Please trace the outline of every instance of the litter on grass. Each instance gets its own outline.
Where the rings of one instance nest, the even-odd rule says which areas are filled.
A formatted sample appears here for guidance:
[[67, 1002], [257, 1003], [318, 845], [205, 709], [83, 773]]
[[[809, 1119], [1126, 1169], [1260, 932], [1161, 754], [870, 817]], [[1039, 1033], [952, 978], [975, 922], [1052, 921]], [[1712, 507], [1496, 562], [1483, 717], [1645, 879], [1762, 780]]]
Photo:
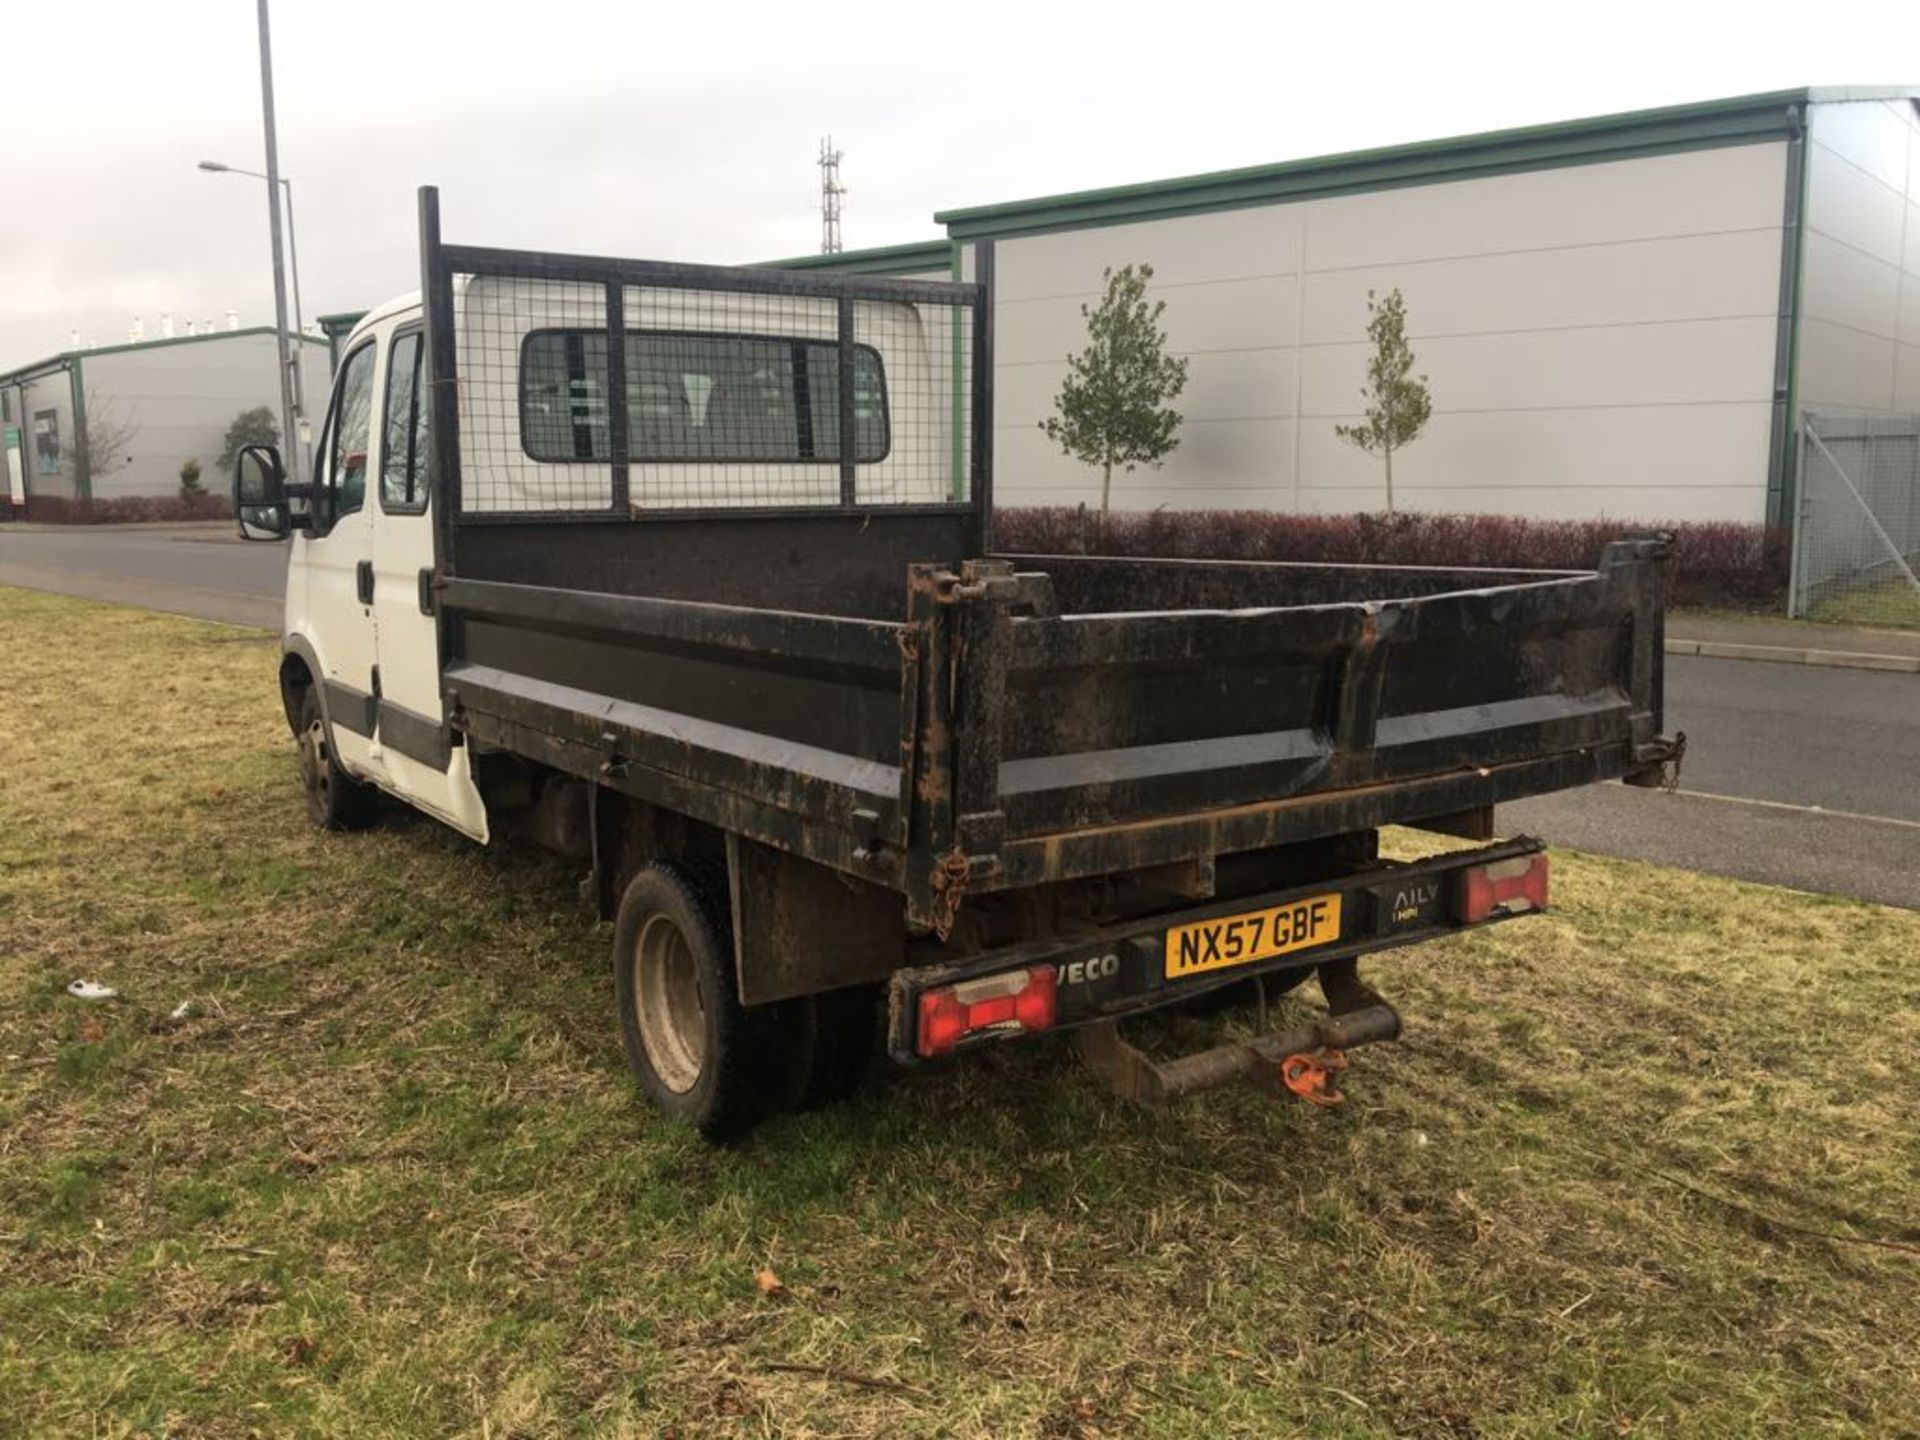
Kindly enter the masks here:
[[86, 979], [75, 979], [66, 987], [67, 993], [75, 998], [86, 1000], [100, 1000], [114, 997], [117, 993], [114, 989]]

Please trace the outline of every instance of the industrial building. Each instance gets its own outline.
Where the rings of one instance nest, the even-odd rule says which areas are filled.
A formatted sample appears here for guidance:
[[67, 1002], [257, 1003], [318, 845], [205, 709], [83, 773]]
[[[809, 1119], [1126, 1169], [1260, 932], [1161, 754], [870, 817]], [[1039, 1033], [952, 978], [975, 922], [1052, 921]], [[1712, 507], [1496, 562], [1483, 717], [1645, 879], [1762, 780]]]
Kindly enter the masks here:
[[1394, 462], [1401, 508], [1532, 516], [1787, 522], [1805, 413], [1916, 415], [1920, 398], [1920, 88], [1779, 92], [936, 213], [945, 235], [920, 244], [775, 262], [861, 273], [973, 278], [982, 245], [994, 245], [997, 497], [1005, 504], [1098, 503], [1098, 480], [1040, 433], [1107, 266], [1150, 262], [1171, 348], [1190, 361], [1180, 445], [1162, 468], [1114, 478], [1115, 506], [1347, 512], [1381, 507], [1380, 462], [1337, 439], [1334, 425], [1357, 418], [1366, 355], [1366, 295], [1399, 288], [1435, 407], [1427, 433]]
[[[275, 332], [271, 327], [242, 328], [71, 350], [0, 374], [0, 434], [4, 439], [10, 497], [14, 502], [42, 498], [85, 500], [178, 494], [183, 461], [198, 460], [206, 489], [219, 491], [227, 479], [214, 468], [228, 428], [240, 412], [264, 405], [279, 417], [280, 399]], [[309, 407], [319, 408], [327, 391], [326, 344], [318, 337], [305, 337], [302, 348]]]

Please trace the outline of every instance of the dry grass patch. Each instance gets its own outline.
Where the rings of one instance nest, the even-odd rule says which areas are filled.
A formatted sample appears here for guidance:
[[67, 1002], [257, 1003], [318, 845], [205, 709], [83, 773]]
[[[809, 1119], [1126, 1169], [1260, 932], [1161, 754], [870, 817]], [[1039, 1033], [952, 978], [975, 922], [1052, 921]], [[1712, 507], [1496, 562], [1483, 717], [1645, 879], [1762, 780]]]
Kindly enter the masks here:
[[[1337, 1113], [1222, 1093], [1155, 1117], [1099, 1094], [1062, 1045], [1031, 1045], [877, 1084], [844, 1109], [776, 1123], [739, 1148], [712, 1150], [641, 1108], [617, 1058], [602, 930], [578, 910], [571, 872], [526, 853], [480, 851], [428, 822], [403, 818], [364, 836], [320, 836], [304, 827], [266, 641], [218, 627], [7, 590], [0, 597], [0, 1382], [7, 1424], [35, 1434], [1194, 1436], [1881, 1435], [1920, 1431], [1920, 1255], [1859, 1241], [1920, 1245], [1920, 1025], [1913, 1008], [1920, 916], [1621, 862], [1561, 855], [1553, 914], [1378, 961], [1371, 973], [1410, 1019], [1407, 1042], [1362, 1053]], [[76, 975], [116, 986], [119, 999], [87, 1006], [62, 992]], [[1166, 1043], [1205, 1041], [1220, 1022], [1166, 1021]]]

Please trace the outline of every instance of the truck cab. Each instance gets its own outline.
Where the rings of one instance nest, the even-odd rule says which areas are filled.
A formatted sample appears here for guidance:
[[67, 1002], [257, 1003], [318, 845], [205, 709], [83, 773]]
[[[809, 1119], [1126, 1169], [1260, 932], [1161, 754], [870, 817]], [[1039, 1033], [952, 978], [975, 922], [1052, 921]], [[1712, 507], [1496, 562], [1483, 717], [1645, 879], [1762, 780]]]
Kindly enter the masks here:
[[[423, 303], [416, 291], [366, 314], [344, 343], [300, 506], [291, 510], [283, 688], [292, 719], [311, 690], [317, 712], [300, 725], [309, 795], [315, 806], [365, 810], [354, 789], [381, 789], [484, 843], [489, 835], [487, 805], [467, 747], [450, 741], [433, 594], [436, 554]], [[736, 297], [723, 304], [689, 304], [692, 292], [649, 292], [630, 319], [624, 381], [630, 455], [645, 463], [626, 498], [633, 513], [839, 505], [843, 482], [829, 433], [838, 421], [836, 316], [830, 307]], [[568, 288], [519, 277], [469, 277], [451, 290], [461, 354], [469, 508], [497, 516], [608, 504], [609, 397], [603, 315]], [[930, 353], [921, 317], [911, 305], [860, 301], [852, 309], [861, 336], [851, 355], [856, 504], [944, 503], [953, 497], [952, 414], [943, 404], [951, 355]], [[750, 484], [713, 485], [723, 467], [750, 472]], [[244, 461], [250, 476], [280, 462], [259, 452]]]
[[368, 812], [365, 787], [387, 791], [484, 843], [489, 837], [488, 816], [466, 748], [445, 742], [445, 704], [440, 692], [438, 631], [432, 601], [435, 519], [427, 471], [429, 421], [424, 402], [424, 335], [420, 299], [413, 294], [368, 314], [346, 344], [313, 451], [311, 475], [300, 524], [292, 528], [284, 627], [283, 698], [298, 730], [309, 799], [323, 822], [349, 822]]

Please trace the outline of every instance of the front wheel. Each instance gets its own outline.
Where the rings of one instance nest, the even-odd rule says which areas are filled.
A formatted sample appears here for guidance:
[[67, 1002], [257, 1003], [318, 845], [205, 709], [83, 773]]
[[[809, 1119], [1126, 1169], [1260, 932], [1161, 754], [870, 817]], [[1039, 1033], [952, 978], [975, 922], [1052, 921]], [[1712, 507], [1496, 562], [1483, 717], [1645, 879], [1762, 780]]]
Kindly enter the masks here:
[[363, 829], [374, 822], [376, 799], [374, 790], [350, 777], [338, 761], [315, 686], [310, 685], [302, 691], [296, 714], [297, 765], [310, 819], [318, 827], [331, 830]]
[[660, 862], [640, 871], [625, 889], [616, 919], [612, 961], [623, 1045], [628, 1062], [644, 1092], [667, 1115], [693, 1125], [708, 1139], [728, 1138], [749, 1130], [787, 1097], [804, 1016], [791, 1003], [747, 1008], [739, 1003], [734, 981], [733, 950], [725, 900], [691, 868]]

